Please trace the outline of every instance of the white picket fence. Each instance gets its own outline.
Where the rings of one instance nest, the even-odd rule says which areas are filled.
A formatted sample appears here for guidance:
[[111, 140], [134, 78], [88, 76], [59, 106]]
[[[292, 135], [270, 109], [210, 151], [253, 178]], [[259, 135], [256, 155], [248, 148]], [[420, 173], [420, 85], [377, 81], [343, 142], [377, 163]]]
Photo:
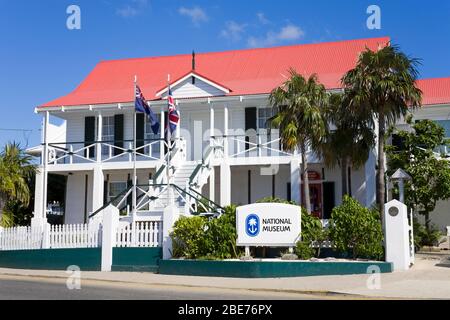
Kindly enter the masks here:
[[14, 227], [12, 228], [0, 228], [0, 250], [23, 250], [38, 249], [42, 248], [43, 234], [42, 230], [37, 229], [33, 229], [30, 227]]
[[[0, 251], [19, 250], [52, 249], [85, 248], [92, 248], [101, 247], [101, 224], [94, 223], [92, 224], [54, 225], [50, 225], [44, 230], [39, 228], [23, 227], [19, 227], [0, 229]], [[162, 222], [159, 218], [154, 221], [137, 222], [118, 229], [116, 235], [116, 247], [155, 247], [162, 246]]]
[[134, 224], [130, 224], [118, 229], [116, 236], [116, 247], [157, 247], [162, 246], [162, 221], [145, 221], [141, 222], [135, 222]]
[[64, 248], [91, 248], [100, 247], [101, 240], [99, 236], [99, 224], [76, 224], [72, 225], [54, 225], [50, 226], [49, 239], [49, 247], [57, 249]]

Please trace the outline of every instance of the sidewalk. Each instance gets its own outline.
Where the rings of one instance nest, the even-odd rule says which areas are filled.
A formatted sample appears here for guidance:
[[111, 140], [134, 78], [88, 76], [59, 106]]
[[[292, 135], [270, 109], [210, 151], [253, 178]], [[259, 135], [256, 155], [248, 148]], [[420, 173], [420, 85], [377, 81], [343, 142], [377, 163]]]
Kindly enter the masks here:
[[[82, 272], [82, 279], [122, 282], [131, 284], [135, 283], [151, 285], [196, 287], [257, 290], [266, 291], [276, 291], [324, 294], [334, 293], [356, 295], [368, 297], [387, 298], [432, 299], [450, 299], [450, 262], [448, 256], [418, 255], [416, 259], [416, 264], [410, 271], [387, 274], [381, 274], [381, 288], [377, 290], [372, 290], [367, 287], [368, 275], [330, 276], [295, 278], [255, 279], [220, 278], [180, 276], [175, 276], [146, 273], [118, 272], [107, 273], [95, 272]], [[0, 268], [0, 274], [36, 277], [61, 278], [67, 278], [67, 274], [63, 271], [51, 271], [4, 269]], [[439, 262], [446, 258], [445, 265]]]

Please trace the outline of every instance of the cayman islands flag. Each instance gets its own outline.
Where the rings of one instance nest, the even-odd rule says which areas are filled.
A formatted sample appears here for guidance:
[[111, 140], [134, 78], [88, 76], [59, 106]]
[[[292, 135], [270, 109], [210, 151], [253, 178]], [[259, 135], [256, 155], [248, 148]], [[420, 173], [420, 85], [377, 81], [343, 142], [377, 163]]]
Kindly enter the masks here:
[[140, 112], [146, 114], [149, 120], [150, 125], [154, 134], [158, 134], [160, 128], [160, 124], [158, 118], [154, 112], [151, 109], [147, 103], [145, 97], [144, 97], [140, 88], [137, 84], [136, 86], [135, 99], [135, 108], [136, 112]]
[[168, 96], [168, 130], [169, 128], [171, 134], [175, 131], [178, 125], [180, 120], [180, 116], [179, 113], [176, 108], [170, 86], [169, 85]]

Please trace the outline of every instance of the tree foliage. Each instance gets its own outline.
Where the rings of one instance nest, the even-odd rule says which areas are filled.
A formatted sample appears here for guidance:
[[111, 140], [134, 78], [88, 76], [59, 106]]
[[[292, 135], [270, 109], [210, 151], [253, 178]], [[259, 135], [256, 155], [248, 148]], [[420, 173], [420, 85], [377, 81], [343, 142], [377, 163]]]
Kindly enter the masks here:
[[385, 153], [384, 149], [387, 125], [395, 123], [397, 119], [405, 115], [410, 108], [421, 107], [422, 101], [422, 91], [416, 87], [419, 60], [409, 57], [401, 51], [398, 46], [389, 45], [374, 51], [368, 48], [360, 54], [356, 67], [350, 71], [343, 77], [342, 82], [349, 105], [364, 117], [372, 119], [372, 128], [376, 128], [376, 119], [378, 126], [378, 155], [377, 178], [377, 203], [381, 212], [383, 214], [385, 198]]
[[405, 201], [407, 206], [414, 209], [417, 212], [425, 216], [426, 220], [427, 229], [430, 229], [429, 220], [429, 215], [435, 208], [438, 201], [450, 199], [450, 162], [440, 157], [440, 154], [435, 152], [440, 146], [446, 144], [444, 129], [434, 122], [430, 120], [422, 120], [412, 124], [413, 119], [410, 117], [407, 122], [412, 126], [413, 131], [399, 130], [395, 132], [402, 142], [402, 146], [391, 146], [387, 147], [389, 174], [393, 174], [397, 169], [401, 168], [411, 176], [412, 180], [405, 183]]

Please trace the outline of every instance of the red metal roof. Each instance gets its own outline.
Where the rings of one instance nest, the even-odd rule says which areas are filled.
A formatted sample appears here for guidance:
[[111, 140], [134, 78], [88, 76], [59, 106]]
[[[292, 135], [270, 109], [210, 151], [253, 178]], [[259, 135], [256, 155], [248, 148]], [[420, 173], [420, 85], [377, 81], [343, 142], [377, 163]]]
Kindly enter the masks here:
[[[317, 72], [320, 81], [329, 89], [340, 88], [340, 78], [356, 64], [359, 53], [367, 47], [374, 50], [385, 45], [391, 40], [387, 37], [355, 40], [257, 49], [252, 49], [196, 54], [196, 72], [231, 89], [230, 95], [248, 95], [268, 93], [283, 82], [290, 67], [294, 68], [300, 73], [306, 76]], [[149, 99], [156, 99], [156, 93], [167, 82], [167, 74], [171, 75], [172, 79], [178, 79], [190, 71], [192, 55], [171, 56], [105, 61], [99, 63], [81, 84], [70, 94], [44, 104], [41, 106], [65, 106], [131, 102], [134, 98], [133, 85], [134, 75], [138, 75], [138, 82], [145, 96]]]
[[417, 86], [423, 91], [423, 105], [429, 105], [450, 104], [450, 77], [448, 78], [438, 78], [418, 80]]

